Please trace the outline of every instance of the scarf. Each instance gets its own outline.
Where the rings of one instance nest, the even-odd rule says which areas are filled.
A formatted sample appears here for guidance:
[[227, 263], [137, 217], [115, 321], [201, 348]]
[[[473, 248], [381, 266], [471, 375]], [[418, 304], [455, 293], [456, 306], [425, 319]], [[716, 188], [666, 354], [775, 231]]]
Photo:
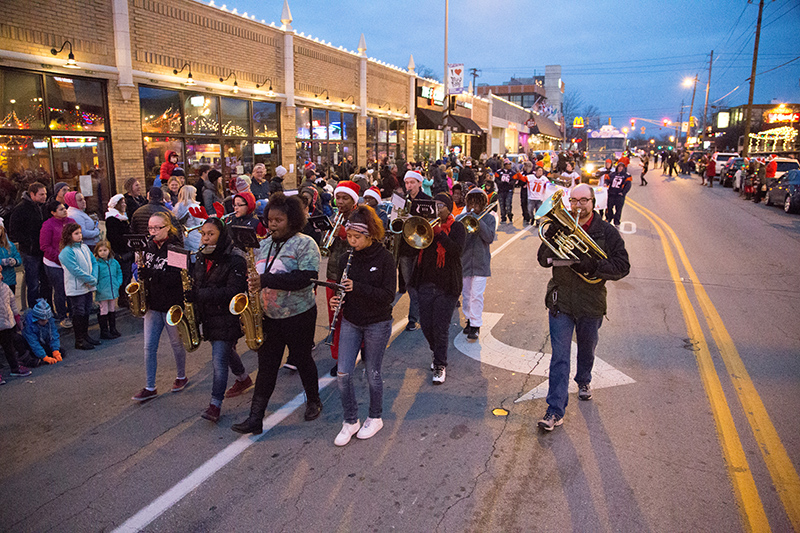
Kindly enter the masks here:
[[[437, 243], [437, 251], [436, 268], [443, 268], [445, 265], [445, 259], [446, 251], [439, 241]], [[441, 230], [446, 234], [449, 235], [452, 224], [456, 221], [452, 214], [448, 216], [446, 221], [440, 225]], [[418, 264], [421, 264], [424, 249], [419, 251], [418, 260]]]
[[113, 208], [109, 208], [105, 216], [106, 219], [111, 218], [111, 217], [116, 218], [122, 221], [127, 221], [128, 219], [127, 215], [125, 213], [121, 213], [115, 209]]

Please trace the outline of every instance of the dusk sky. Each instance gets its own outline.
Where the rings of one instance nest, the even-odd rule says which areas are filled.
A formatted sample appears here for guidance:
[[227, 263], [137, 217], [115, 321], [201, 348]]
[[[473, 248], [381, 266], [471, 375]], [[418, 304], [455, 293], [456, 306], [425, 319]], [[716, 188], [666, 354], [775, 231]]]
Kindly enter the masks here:
[[[693, 90], [682, 86], [683, 79], [699, 75], [693, 115], [701, 116], [711, 49], [714, 55], [709, 104], [740, 87], [718, 103], [733, 106], [746, 103], [759, 2], [750, 4], [745, 0], [663, 0], [611, 1], [450, 0], [449, 62], [482, 69], [477, 83], [501, 84], [512, 76], [525, 77], [543, 73], [546, 64], [560, 64], [567, 92], [577, 91], [586, 104], [595, 105], [620, 128], [633, 116], [660, 121], [664, 117], [676, 120], [682, 99], [688, 107]], [[424, 65], [441, 76], [443, 65], [444, 0], [385, 0], [374, 2], [347, 0], [289, 0], [295, 30], [355, 50], [361, 33], [365, 35], [369, 56], [405, 68], [412, 53], [417, 66]], [[793, 60], [787, 65], [757, 76], [754, 103], [768, 103], [772, 100], [800, 104], [800, 0], [765, 1], [757, 73], [761, 73]], [[279, 24], [283, 0], [215, 0], [217, 6], [227, 3], [227, 7]], [[659, 128], [651, 125], [648, 134], [657, 134]]]

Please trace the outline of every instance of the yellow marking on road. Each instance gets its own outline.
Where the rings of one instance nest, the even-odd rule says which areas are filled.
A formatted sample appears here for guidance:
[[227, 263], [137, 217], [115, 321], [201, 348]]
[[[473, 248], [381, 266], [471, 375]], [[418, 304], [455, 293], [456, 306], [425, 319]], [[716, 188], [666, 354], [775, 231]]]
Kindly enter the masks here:
[[769, 524], [751, 471], [727, 401], [698, 318], [682, 283], [675, 258], [665, 234], [657, 222], [635, 203], [630, 202], [632, 208], [641, 214], [652, 223], [659, 235], [669, 271], [675, 285], [677, 296], [685, 320], [688, 336], [697, 342], [696, 358], [702, 382], [710, 404], [720, 442], [734, 490], [745, 530], [750, 531], [770, 531]]
[[775, 428], [735, 345], [720, 316], [694, 270], [678, 237], [666, 223], [651, 211], [633, 202], [633, 207], [643, 213], [647, 212], [666, 228], [691, 280], [699, 303], [740, 402], [789, 519], [795, 531], [800, 531], [800, 478]]

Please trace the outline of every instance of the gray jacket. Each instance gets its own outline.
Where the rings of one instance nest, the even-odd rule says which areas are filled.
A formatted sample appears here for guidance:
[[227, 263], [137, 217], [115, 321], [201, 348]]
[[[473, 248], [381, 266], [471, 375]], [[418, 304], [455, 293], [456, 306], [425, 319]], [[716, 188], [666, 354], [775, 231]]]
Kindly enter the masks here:
[[[496, 234], [496, 220], [494, 215], [490, 212], [485, 215], [480, 221], [480, 225], [478, 231], [472, 234], [467, 233], [466, 239], [462, 256], [462, 277], [469, 277], [478, 276], [483, 277], [491, 277], [491, 271], [490, 267], [491, 257], [490, 245], [495, 240]], [[465, 212], [456, 217], [456, 221], [463, 219], [468, 213]]]

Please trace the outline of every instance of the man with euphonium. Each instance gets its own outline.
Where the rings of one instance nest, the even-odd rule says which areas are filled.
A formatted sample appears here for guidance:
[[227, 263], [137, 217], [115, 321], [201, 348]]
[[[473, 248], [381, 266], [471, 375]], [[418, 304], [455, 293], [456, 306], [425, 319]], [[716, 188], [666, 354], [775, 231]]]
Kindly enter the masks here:
[[[552, 356], [549, 369], [549, 388], [546, 401], [548, 405], [547, 411], [538, 424], [544, 431], [551, 431], [554, 427], [562, 425], [568, 398], [571, 344], [574, 331], [577, 343], [577, 371], [574, 378], [579, 388], [578, 396], [580, 400], [589, 400], [593, 397], [590, 382], [599, 329], [606, 311], [606, 280], [618, 280], [626, 276], [630, 269], [629, 258], [623, 240], [617, 230], [594, 211], [596, 201], [593, 189], [588, 184], [579, 184], [572, 188], [569, 198], [571, 213], [577, 223], [605, 254], [603, 260], [588, 254], [569, 266], [554, 266], [554, 261], [564, 261], [544, 241], [538, 250], [538, 259], [541, 266], [553, 269], [552, 279], [548, 283], [545, 304], [549, 311], [549, 328], [552, 350]], [[545, 232], [544, 239], [553, 239], [557, 224], [551, 224]], [[559, 194], [556, 202], [560, 205], [561, 200]]]

